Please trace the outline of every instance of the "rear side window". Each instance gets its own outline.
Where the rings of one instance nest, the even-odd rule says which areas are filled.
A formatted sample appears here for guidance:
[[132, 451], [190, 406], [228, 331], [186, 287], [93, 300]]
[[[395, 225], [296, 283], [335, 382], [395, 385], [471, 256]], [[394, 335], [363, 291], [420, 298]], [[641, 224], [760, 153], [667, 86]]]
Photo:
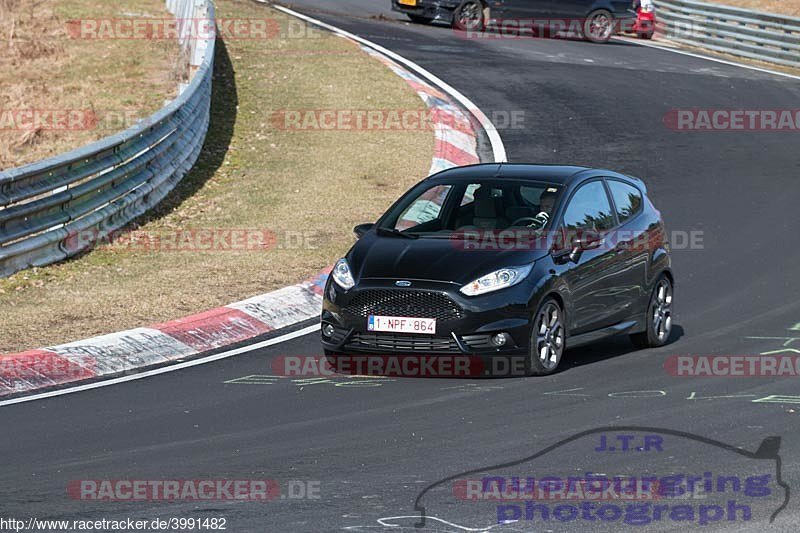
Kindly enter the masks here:
[[566, 229], [573, 229], [602, 231], [613, 228], [614, 224], [614, 219], [606, 191], [601, 181], [593, 181], [579, 188], [570, 200], [563, 218], [563, 224]]
[[623, 223], [637, 214], [641, 210], [642, 202], [642, 197], [640, 191], [636, 188], [620, 181], [612, 180], [607, 180], [608, 185], [616, 208], [616, 212], [620, 222]]

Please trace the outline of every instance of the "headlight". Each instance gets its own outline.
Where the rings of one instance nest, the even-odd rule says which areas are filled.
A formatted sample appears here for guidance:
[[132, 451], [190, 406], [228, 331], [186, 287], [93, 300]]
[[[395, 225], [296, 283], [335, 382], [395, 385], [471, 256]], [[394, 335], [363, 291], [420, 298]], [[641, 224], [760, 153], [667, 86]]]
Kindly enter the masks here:
[[349, 265], [346, 259], [342, 258], [337, 261], [331, 273], [334, 281], [343, 289], [348, 290], [354, 286], [355, 284]]
[[503, 268], [474, 280], [461, 288], [459, 291], [468, 296], [474, 296], [494, 291], [512, 286], [520, 282], [528, 275], [531, 270], [533, 265], [526, 265], [526, 266]]

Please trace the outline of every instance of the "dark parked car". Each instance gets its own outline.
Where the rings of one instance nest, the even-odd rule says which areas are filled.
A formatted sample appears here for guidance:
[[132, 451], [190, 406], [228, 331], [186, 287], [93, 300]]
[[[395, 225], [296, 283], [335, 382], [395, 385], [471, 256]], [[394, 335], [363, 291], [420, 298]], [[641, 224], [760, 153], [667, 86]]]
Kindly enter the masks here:
[[461, 30], [482, 30], [491, 20], [500, 21], [497, 26], [505, 31], [529, 29], [537, 33], [552, 34], [560, 30], [577, 30], [585, 37], [596, 42], [607, 42], [615, 33], [631, 30], [636, 20], [636, 0], [414, 0], [391, 0], [393, 10], [406, 14], [412, 21], [423, 23], [438, 21], [448, 23]]
[[508, 164], [483, 164], [445, 170], [422, 181], [401, 197], [376, 223], [356, 226], [357, 242], [336, 264], [325, 286], [322, 315], [322, 344], [329, 356], [354, 353], [448, 353], [477, 355], [482, 359], [523, 355], [528, 374], [549, 374], [556, 369], [566, 346], [573, 346], [615, 334], [627, 333], [638, 347], [658, 347], [668, 340], [672, 323], [673, 278], [663, 223], [641, 180], [609, 171], [581, 167]]

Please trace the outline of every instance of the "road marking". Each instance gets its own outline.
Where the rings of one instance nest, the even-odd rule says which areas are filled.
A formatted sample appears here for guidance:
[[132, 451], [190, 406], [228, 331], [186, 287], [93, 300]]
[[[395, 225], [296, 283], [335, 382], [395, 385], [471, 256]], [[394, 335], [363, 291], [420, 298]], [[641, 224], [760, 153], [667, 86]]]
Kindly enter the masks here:
[[765, 336], [767, 337], [761, 336], [749, 336], [745, 339], [769, 340], [785, 340], [782, 346], [788, 346], [796, 340], [800, 340], [800, 337], [783, 337]]
[[[481, 528], [472, 528], [463, 526], [432, 516], [426, 516], [425, 520], [431, 520], [439, 522], [448, 526], [457, 528], [464, 531], [479, 532], [487, 531], [495, 527], [497, 527], [504, 524], [494, 524], [490, 526]], [[381, 518], [377, 520], [380, 525], [386, 527], [399, 527], [398, 524], [387, 523], [387, 521], [392, 520], [392, 521], [400, 519], [413, 519], [420, 520], [423, 518], [419, 515], [405, 515], [403, 516], [398, 516]], [[506, 523], [516, 522], [514, 521], [508, 521]]]
[[720, 399], [735, 398], [752, 397], [756, 394], [746, 394], [724, 395], [715, 396], [697, 397], [696, 392], [692, 391], [690, 396], [685, 399], [690, 400], [697, 400]]
[[[492, 147], [494, 161], [499, 163], [508, 161], [504, 145], [497, 129], [491, 121], [480, 108], [460, 92], [427, 70], [410, 60], [373, 42], [334, 26], [282, 6], [272, 4], [273, 8], [339, 35], [349, 38], [378, 52], [405, 66], [428, 80], [455, 99], [477, 119], [486, 133]], [[265, 5], [265, 0], [255, 0]]]
[[639, 46], [657, 49], [682, 55], [706, 60], [723, 64], [747, 69], [769, 74], [797, 80], [800, 80], [800, 76], [737, 62], [704, 55], [653, 43], [641, 42], [632, 38], [620, 37], [614, 37], [613, 40]]
[[575, 388], [549, 392], [543, 393], [545, 395], [555, 395], [572, 396], [576, 396], [587, 397], [591, 395], [586, 394], [576, 394], [571, 392], [575, 391], [584, 390], [583, 386], [578, 388]]
[[320, 325], [316, 324], [311, 326], [251, 345], [241, 347], [198, 359], [135, 374], [68, 388], [8, 400], [0, 401], [0, 407], [42, 399], [65, 395], [77, 392], [99, 388], [171, 372], [220, 360], [251, 351], [274, 345], [307, 335], [320, 329]]
[[668, 395], [664, 390], [640, 390], [638, 391], [628, 391], [609, 393], [607, 397], [618, 398], [645, 398], [660, 397]]
[[251, 375], [222, 382], [225, 384], [247, 384], [270, 385], [275, 383], [279, 380], [284, 378], [281, 376], [259, 375]]
[[753, 403], [777, 403], [800, 404], [800, 396], [769, 395], [763, 398], [756, 399], [751, 401]]

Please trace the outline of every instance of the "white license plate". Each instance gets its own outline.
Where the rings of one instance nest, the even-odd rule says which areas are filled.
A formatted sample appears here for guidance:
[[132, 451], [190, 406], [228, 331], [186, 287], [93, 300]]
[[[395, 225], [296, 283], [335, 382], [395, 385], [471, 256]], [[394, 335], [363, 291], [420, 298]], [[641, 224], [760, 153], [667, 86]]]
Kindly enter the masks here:
[[381, 316], [370, 315], [368, 318], [368, 331], [389, 332], [423, 334], [435, 334], [436, 326], [436, 320], [427, 318], [403, 317]]

